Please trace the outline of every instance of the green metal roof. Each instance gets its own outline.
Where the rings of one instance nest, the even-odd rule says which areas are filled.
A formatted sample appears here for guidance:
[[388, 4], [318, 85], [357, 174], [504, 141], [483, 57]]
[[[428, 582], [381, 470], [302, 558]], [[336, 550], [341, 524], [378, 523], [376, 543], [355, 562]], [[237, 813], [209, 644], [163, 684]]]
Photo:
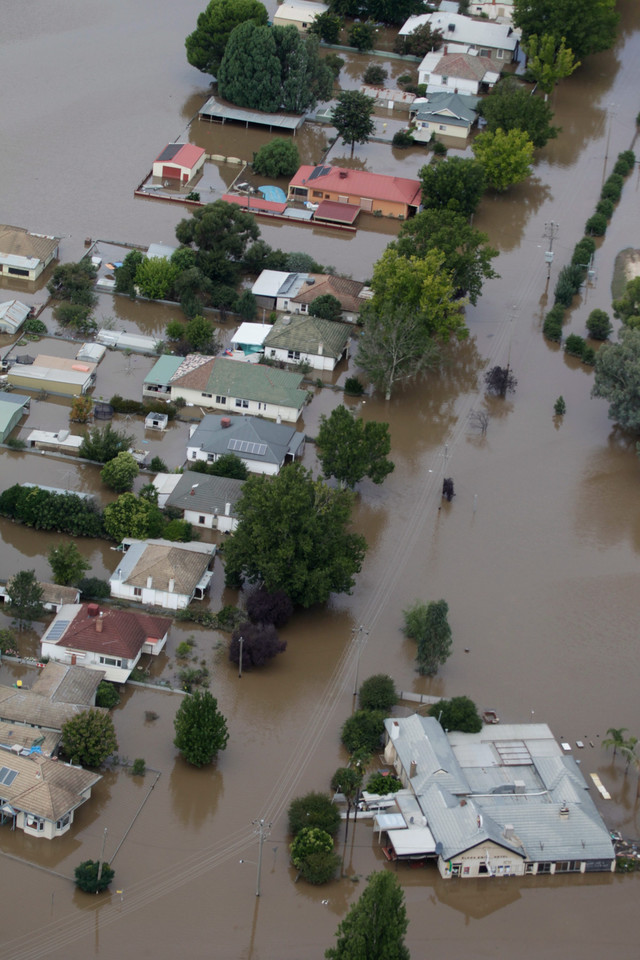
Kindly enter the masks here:
[[152, 383], [167, 386], [183, 361], [184, 358], [178, 356], [164, 355], [159, 358], [144, 380], [145, 384]]
[[322, 344], [322, 353], [336, 359], [340, 357], [350, 337], [350, 329], [343, 324], [306, 315], [294, 315], [289, 318], [285, 317], [278, 319], [264, 341], [265, 347], [293, 350], [308, 354], [318, 355]]
[[219, 357], [213, 362], [207, 385], [207, 392], [231, 397], [283, 405], [300, 410], [306, 399], [306, 391], [299, 389], [303, 374], [290, 372], [261, 364], [252, 364]]

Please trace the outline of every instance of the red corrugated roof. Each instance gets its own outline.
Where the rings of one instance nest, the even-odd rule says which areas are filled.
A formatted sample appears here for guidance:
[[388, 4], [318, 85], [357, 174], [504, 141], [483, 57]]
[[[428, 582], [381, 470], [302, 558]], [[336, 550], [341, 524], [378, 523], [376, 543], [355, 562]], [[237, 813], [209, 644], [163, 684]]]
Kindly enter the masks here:
[[174, 165], [192, 169], [195, 165], [205, 153], [204, 149], [193, 144], [188, 143], [184, 144], [168, 144], [157, 158], [155, 162], [161, 161], [168, 165]]
[[170, 629], [171, 619], [135, 612], [128, 612], [111, 609], [103, 610], [100, 619], [102, 623], [102, 630], [98, 631], [96, 627], [98, 617], [87, 614], [90, 604], [84, 603], [58, 643], [61, 647], [94, 652], [104, 655], [114, 655], [129, 658], [137, 656], [147, 639], [154, 638], [159, 641]]
[[265, 211], [282, 214], [288, 205], [283, 202], [268, 201], [260, 197], [253, 195], [249, 198], [243, 195], [230, 194], [226, 194], [221, 198], [226, 202], [233, 203], [251, 211]]
[[325, 190], [367, 198], [406, 204], [416, 206], [420, 204], [422, 187], [420, 181], [412, 179], [372, 173], [368, 171], [363, 171], [337, 167], [325, 166], [322, 173], [313, 178], [312, 175], [317, 168], [310, 165], [302, 165], [291, 180], [290, 186], [304, 186], [311, 190]]
[[352, 224], [360, 213], [360, 207], [356, 204], [350, 204], [333, 201], [323, 200], [319, 205], [314, 216], [316, 220], [325, 220], [348, 224]]

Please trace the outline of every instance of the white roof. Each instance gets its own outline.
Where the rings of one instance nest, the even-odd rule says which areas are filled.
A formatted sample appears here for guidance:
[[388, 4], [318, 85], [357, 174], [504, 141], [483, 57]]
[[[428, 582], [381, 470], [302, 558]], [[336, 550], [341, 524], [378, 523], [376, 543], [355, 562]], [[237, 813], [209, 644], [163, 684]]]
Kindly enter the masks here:
[[27, 443], [33, 443], [40, 442], [78, 450], [83, 441], [83, 437], [71, 434], [66, 430], [62, 430], [58, 432], [54, 432], [39, 430], [32, 430], [27, 437]]
[[175, 474], [159, 473], [153, 480], [153, 484], [157, 491], [159, 496], [164, 494], [168, 495], [173, 491], [180, 480], [182, 474]]
[[243, 322], [231, 339], [231, 344], [237, 344], [254, 345], [258, 346], [262, 345], [267, 335], [272, 329], [271, 324], [266, 324], [251, 322]]
[[98, 364], [106, 352], [106, 347], [97, 343], [84, 343], [81, 347], [76, 355], [76, 359], [90, 361]]
[[298, 20], [302, 22], [310, 22], [318, 16], [324, 13], [328, 12], [329, 8], [326, 4], [312, 1], [305, 2], [287, 3], [282, 3], [278, 8], [274, 16], [274, 20], [280, 19], [291, 20]]
[[158, 341], [157, 337], [126, 333], [126, 332], [101, 329], [96, 335], [96, 340], [100, 343], [122, 349], [143, 350], [141, 351], [155, 352], [155, 347]]
[[252, 288], [252, 293], [256, 296], [277, 297], [279, 291], [281, 287], [290, 275], [290, 271], [285, 271], [263, 270], [255, 282]]
[[407, 35], [425, 24], [429, 24], [434, 31], [441, 30], [445, 42], [453, 41], [498, 49], [515, 50], [520, 34], [509, 25], [486, 20], [475, 20], [459, 14], [442, 12], [412, 16], [407, 20], [399, 31], [399, 35]]
[[31, 308], [18, 300], [14, 299], [0, 303], [0, 325], [9, 328], [12, 332], [17, 330], [22, 324], [28, 315]]
[[172, 255], [178, 248], [178, 247], [160, 243], [153, 243], [149, 245], [146, 255], [149, 258], [159, 258], [170, 259]]
[[75, 371], [36, 365], [20, 365], [16, 364], [11, 369], [9, 377], [16, 377], [20, 379], [24, 379], [54, 382], [78, 385], [83, 385], [89, 381], [92, 375], [91, 371], [87, 372], [77, 372]]
[[417, 828], [388, 830], [388, 835], [390, 842], [398, 856], [407, 856], [432, 853], [430, 854], [434, 854], [436, 849], [436, 842], [431, 831], [428, 827], [415, 827]]
[[0, 253], [0, 263], [14, 268], [32, 270], [36, 268], [41, 261], [35, 257], [30, 258], [17, 255]]

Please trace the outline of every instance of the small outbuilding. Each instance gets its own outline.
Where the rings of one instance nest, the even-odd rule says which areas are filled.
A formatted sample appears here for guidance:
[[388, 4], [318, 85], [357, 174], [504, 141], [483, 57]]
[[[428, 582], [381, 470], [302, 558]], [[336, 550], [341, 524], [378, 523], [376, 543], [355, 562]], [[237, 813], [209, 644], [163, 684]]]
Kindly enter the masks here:
[[0, 333], [11, 334], [15, 334], [23, 324], [31, 312], [31, 307], [15, 299], [0, 303]]
[[10, 434], [28, 410], [30, 403], [30, 398], [24, 395], [7, 392], [2, 392], [0, 395], [0, 442], [4, 443]]
[[177, 181], [182, 184], [186, 184], [191, 181], [204, 165], [206, 155], [204, 149], [193, 144], [179, 143], [173, 143], [166, 146], [154, 162], [152, 172], [154, 177]]
[[301, 32], [306, 32], [316, 18], [329, 11], [329, 7], [324, 3], [301, 0], [287, 2], [286, 0], [277, 9], [273, 18], [273, 26], [286, 26], [293, 25]]
[[7, 225], [0, 225], [0, 275], [22, 278], [31, 281], [36, 280], [52, 260], [58, 256], [59, 238], [38, 234], [32, 234], [24, 228]]

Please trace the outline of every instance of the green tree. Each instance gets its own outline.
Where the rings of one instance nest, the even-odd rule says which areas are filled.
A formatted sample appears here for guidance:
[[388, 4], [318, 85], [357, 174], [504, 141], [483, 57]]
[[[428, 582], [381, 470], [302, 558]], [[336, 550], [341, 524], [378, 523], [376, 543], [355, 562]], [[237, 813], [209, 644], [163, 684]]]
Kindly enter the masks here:
[[361, 53], [366, 52], [373, 49], [377, 33], [374, 22], [365, 22], [363, 23], [353, 23], [348, 32], [348, 42], [350, 46], [354, 47]]
[[640, 327], [640, 277], [636, 277], [627, 282], [623, 297], [613, 302], [613, 308], [614, 316], [621, 320], [626, 327], [634, 329]]
[[141, 539], [157, 537], [161, 534], [164, 524], [164, 519], [161, 512], [157, 506], [146, 499], [137, 497], [132, 493], [123, 493], [113, 502], [107, 505], [104, 512], [104, 526], [106, 534], [119, 544], [126, 537]]
[[488, 185], [498, 192], [504, 192], [510, 186], [522, 181], [531, 175], [534, 146], [524, 131], [513, 129], [507, 132], [498, 127], [495, 131], [486, 131], [475, 138], [472, 147], [476, 160], [483, 166]]
[[428, 337], [447, 343], [452, 335], [459, 339], [465, 339], [468, 333], [461, 307], [465, 304], [457, 300], [451, 275], [444, 266], [445, 254], [437, 249], [428, 250], [424, 257], [402, 257], [394, 246], [389, 246], [374, 266], [371, 288], [375, 294], [372, 302], [375, 308], [380, 303], [390, 303], [401, 304], [403, 308], [415, 311]]
[[447, 620], [448, 604], [443, 600], [426, 604], [418, 602], [403, 611], [404, 624], [403, 631], [406, 636], [416, 641], [418, 646], [417, 659], [419, 674], [432, 676], [437, 673], [438, 667], [446, 661], [450, 655], [452, 644], [451, 629]]
[[402, 781], [396, 777], [392, 775], [385, 774], [381, 771], [376, 771], [368, 779], [366, 788], [367, 792], [383, 796], [396, 793], [403, 788]]
[[257, 313], [257, 303], [256, 298], [250, 289], [244, 289], [238, 298], [237, 303], [237, 310], [243, 320], [250, 322], [255, 320]]
[[120, 703], [120, 697], [113, 683], [106, 681], [101, 681], [96, 692], [96, 706], [107, 709], [111, 709]]
[[336, 806], [326, 794], [317, 792], [311, 792], [303, 796], [296, 798], [291, 802], [288, 812], [288, 825], [289, 833], [295, 837], [303, 829], [308, 827], [319, 828], [334, 837], [338, 831], [341, 821], [340, 812]]
[[348, 90], [339, 92], [337, 99], [337, 103], [332, 112], [332, 124], [336, 129], [344, 144], [351, 145], [351, 156], [353, 156], [356, 143], [363, 144], [367, 142], [375, 130], [375, 124], [372, 118], [376, 101], [357, 90]]
[[338, 44], [343, 25], [342, 19], [328, 11], [315, 17], [309, 28], [309, 33], [317, 36], [326, 43], [331, 44]]
[[385, 394], [385, 399], [390, 399], [393, 388], [397, 383], [410, 381], [436, 366], [440, 358], [440, 351], [436, 341], [430, 337], [417, 311], [394, 300], [377, 298], [375, 303], [369, 301], [361, 312], [364, 329], [359, 343], [355, 362], [368, 376], [376, 388]]
[[219, 752], [226, 748], [229, 736], [225, 719], [218, 709], [216, 700], [209, 691], [196, 691], [183, 699], [174, 719], [175, 736], [174, 744], [180, 751], [187, 762], [198, 767], [212, 763]]
[[608, 415], [625, 429], [631, 430], [636, 432], [640, 431], [640, 329], [632, 329], [622, 328], [619, 333], [620, 343], [604, 343], [598, 351], [595, 363], [595, 379], [591, 397], [601, 397], [609, 401]]
[[358, 695], [361, 709], [382, 711], [387, 715], [396, 703], [398, 698], [393, 678], [384, 674], [376, 674], [369, 677], [361, 684]]
[[217, 337], [214, 325], [211, 321], [200, 315], [196, 315], [185, 324], [184, 335], [185, 339], [194, 351], [204, 353], [215, 352], [217, 345]]
[[247, 479], [249, 475], [248, 467], [236, 454], [228, 453], [220, 456], [214, 463], [209, 465], [209, 472], [211, 475], [243, 480]]
[[623, 747], [626, 743], [625, 734], [628, 732], [627, 728], [610, 728], [606, 731], [607, 737], [602, 740], [601, 745], [602, 748], [607, 749], [613, 746], [613, 758], [615, 758], [617, 751]]
[[470, 733], [478, 733], [482, 728], [482, 720], [474, 702], [466, 696], [459, 696], [446, 700], [442, 700], [431, 707], [429, 715], [436, 718], [444, 729], [448, 731], [458, 731]]
[[143, 296], [150, 299], [168, 299], [173, 292], [174, 284], [179, 272], [177, 266], [169, 259], [162, 257], [143, 258], [143, 260], [136, 269], [135, 282]]
[[384, 711], [361, 709], [352, 714], [343, 724], [341, 732], [341, 741], [350, 754], [360, 750], [365, 750], [369, 753], [375, 753], [380, 745], [380, 740], [384, 730]]
[[376, 22], [400, 26], [412, 15], [421, 13], [425, 10], [422, 0], [367, 0], [365, 5], [368, 16]]
[[274, 27], [277, 53], [281, 66], [281, 101], [283, 109], [298, 114], [315, 107], [318, 101], [327, 101], [333, 96], [333, 72], [320, 56], [320, 49], [317, 37], [301, 35], [295, 26]]
[[182, 219], [176, 227], [176, 238], [184, 245], [194, 245], [197, 249], [196, 255], [197, 269], [212, 282], [221, 283], [235, 283], [240, 276], [241, 266], [249, 244], [259, 238], [259, 230], [252, 215], [236, 205], [219, 200], [194, 210], [190, 218]]
[[136, 295], [135, 286], [137, 269], [144, 260], [144, 254], [139, 250], [131, 250], [123, 259], [122, 266], [115, 269], [115, 292], [127, 294], [134, 299]]
[[102, 482], [111, 489], [118, 493], [121, 493], [132, 490], [134, 479], [139, 475], [139, 466], [133, 455], [126, 451], [122, 451], [114, 458], [106, 463], [100, 474]]
[[263, 145], [254, 156], [252, 165], [255, 173], [270, 178], [284, 177], [291, 178], [300, 166], [300, 157], [297, 147], [291, 139], [275, 138]]
[[325, 951], [326, 960], [409, 960], [410, 955], [404, 941], [408, 925], [403, 891], [394, 873], [379, 870], [368, 877], [366, 888], [357, 902], [353, 904], [344, 919], [339, 925], [336, 934], [336, 946]]
[[495, 86], [489, 96], [483, 99], [478, 107], [478, 112], [487, 122], [487, 130], [492, 132], [500, 128], [506, 132], [515, 129], [524, 131], [536, 148], [541, 148], [552, 138], [558, 137], [559, 128], [552, 126], [553, 113], [549, 104], [539, 97], [532, 95], [530, 90], [521, 84], [512, 76], [507, 76]]
[[332, 321], [340, 321], [342, 317], [342, 306], [339, 300], [331, 294], [324, 294], [314, 299], [309, 306], [309, 315]]
[[94, 894], [106, 890], [113, 880], [115, 872], [108, 863], [90, 860], [86, 860], [76, 867], [74, 873], [76, 885], [84, 892]]
[[343, 405], [338, 405], [328, 417], [323, 414], [320, 419], [320, 425], [316, 440], [316, 450], [325, 477], [335, 477], [343, 488], [347, 486], [352, 488], [366, 476], [377, 484], [381, 484], [389, 473], [393, 471], [395, 465], [387, 458], [391, 448], [388, 424], [371, 421], [365, 423], [363, 419], [355, 417], [353, 413]]
[[545, 34], [540, 37], [535, 34], [531, 34], [524, 45], [527, 56], [527, 71], [545, 94], [545, 101], [559, 81], [571, 75], [580, 65], [580, 61], [576, 61], [571, 49], [567, 47], [564, 35], [558, 43], [557, 37], [551, 34]]
[[459, 213], [468, 219], [476, 210], [485, 188], [485, 175], [483, 167], [475, 160], [468, 158], [453, 157], [421, 168], [419, 175], [423, 188], [423, 204], [425, 209], [445, 209]]
[[566, 43], [576, 57], [583, 58], [587, 55], [609, 49], [615, 42], [619, 16], [615, 9], [615, 0], [514, 0], [513, 19], [515, 26], [522, 28], [524, 45], [532, 35], [542, 36], [549, 35], [554, 37], [558, 46], [565, 37]]
[[[603, 310], [599, 309], [595, 309], [590, 312], [586, 322], [586, 327], [590, 337], [593, 339], [603, 341], [608, 339], [612, 332], [613, 328], [607, 313]], [[638, 319], [640, 323], [640, 314]]]
[[355, 574], [360, 570], [367, 543], [361, 535], [348, 532], [354, 495], [347, 490], [332, 490], [320, 480], [314, 481], [311, 474], [297, 462], [285, 466], [277, 476], [252, 475], [246, 482], [236, 508], [240, 521], [237, 530], [225, 547], [225, 572], [227, 585], [238, 586], [244, 581], [261, 582], [269, 592], [284, 591], [294, 603], [305, 607], [326, 602], [332, 592], [348, 592], [353, 588]]
[[324, 884], [333, 878], [340, 864], [340, 859], [333, 849], [333, 839], [328, 833], [316, 827], [306, 827], [298, 833], [290, 846], [291, 858], [293, 864], [298, 870], [301, 876], [312, 884]]
[[422, 211], [402, 225], [397, 241], [392, 246], [401, 256], [424, 258], [433, 249], [439, 250], [444, 256], [441, 269], [449, 272], [457, 296], [467, 295], [470, 302], [475, 305], [480, 294], [484, 280], [498, 277], [490, 262], [498, 255], [498, 251], [488, 244], [488, 235], [473, 228], [463, 215], [445, 209], [435, 210]]
[[42, 603], [43, 591], [35, 575], [35, 571], [31, 569], [18, 572], [12, 578], [7, 581], [6, 590], [8, 613], [17, 620], [19, 630], [29, 627], [32, 621], [40, 618], [44, 610]]
[[217, 76], [229, 37], [235, 27], [247, 21], [251, 21], [256, 25], [266, 25], [268, 21], [267, 9], [257, 0], [211, 0], [205, 11], [198, 15], [196, 30], [186, 38], [185, 43], [188, 62], [202, 72]]
[[82, 555], [73, 541], [59, 543], [48, 551], [48, 561], [52, 571], [54, 583], [62, 585], [77, 585], [91, 565]]
[[14, 631], [9, 628], [0, 628], [0, 659], [10, 651], [14, 651], [17, 650], [17, 642]]
[[98, 767], [104, 760], [118, 749], [118, 744], [112, 719], [110, 715], [95, 708], [91, 708], [78, 714], [63, 725], [62, 730], [62, 748], [65, 755], [73, 764], [92, 767]]
[[105, 463], [115, 458], [120, 452], [128, 450], [134, 441], [133, 435], [124, 433], [113, 428], [111, 424], [107, 424], [104, 428], [94, 427], [90, 432], [85, 434], [79, 450], [79, 457], [101, 463]]
[[51, 281], [47, 285], [47, 289], [54, 299], [68, 301], [72, 304], [90, 308], [98, 302], [94, 289], [94, 284], [98, 269], [87, 259], [83, 259], [76, 263], [66, 263], [58, 265], [54, 270]]
[[433, 29], [429, 22], [417, 27], [409, 34], [405, 36], [398, 35], [394, 43], [394, 51], [401, 55], [406, 55], [423, 57], [429, 52], [440, 49], [444, 41], [442, 31]]

